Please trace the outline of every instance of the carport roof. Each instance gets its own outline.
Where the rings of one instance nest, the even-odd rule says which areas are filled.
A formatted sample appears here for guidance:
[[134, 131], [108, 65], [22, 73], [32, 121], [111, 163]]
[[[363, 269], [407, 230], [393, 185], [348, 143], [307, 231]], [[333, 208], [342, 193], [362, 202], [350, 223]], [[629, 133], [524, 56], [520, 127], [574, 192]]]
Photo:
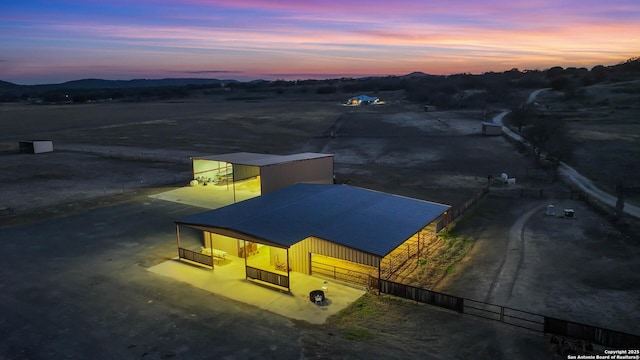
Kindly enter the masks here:
[[235, 153], [231, 153], [197, 157], [193, 157], [194, 160], [199, 159], [225, 162], [240, 165], [257, 166], [259, 167], [294, 161], [315, 159], [325, 157], [332, 157], [332, 154], [312, 153], [303, 153], [287, 155], [264, 154], [258, 153], [239, 152]]
[[344, 185], [297, 184], [283, 189], [221, 208], [191, 216], [175, 222], [178, 224], [203, 228], [230, 230], [239, 234], [245, 234], [285, 247], [289, 247], [308, 237], [313, 236], [381, 257], [385, 256], [398, 246], [449, 209], [451, 206]]

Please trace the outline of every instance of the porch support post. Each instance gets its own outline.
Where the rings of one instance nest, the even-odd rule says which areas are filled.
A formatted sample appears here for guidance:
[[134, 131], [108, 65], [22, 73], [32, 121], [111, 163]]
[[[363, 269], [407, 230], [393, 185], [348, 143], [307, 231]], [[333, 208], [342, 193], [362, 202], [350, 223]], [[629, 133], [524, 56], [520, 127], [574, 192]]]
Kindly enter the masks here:
[[290, 293], [291, 283], [290, 273], [289, 258], [289, 249], [287, 246], [286, 251], [286, 256], [287, 262], [286, 260], [287, 272], [287, 282], [288, 284], [287, 289]]
[[380, 295], [381, 291], [381, 264], [382, 258], [378, 258], [378, 295]]
[[179, 224], [176, 224], [176, 231], [177, 245], [179, 249], [181, 245], [180, 242], [180, 237]]
[[247, 253], [246, 244], [246, 240], [242, 240], [243, 242], [243, 254], [245, 266], [245, 279], [247, 279], [248, 278], [247, 273]]
[[449, 228], [449, 227], [451, 215], [448, 209], [444, 214], [445, 216], [445, 228], [448, 232]]
[[[211, 266], [213, 270], [214, 268], [214, 264], [213, 245], [213, 238], [211, 235], [211, 233], [208, 233], [210, 245], [211, 251], [210, 253], [211, 257]], [[206, 236], [207, 236], [207, 232], [203, 232], [205, 238]], [[206, 239], [205, 239], [204, 244], [206, 247]]]

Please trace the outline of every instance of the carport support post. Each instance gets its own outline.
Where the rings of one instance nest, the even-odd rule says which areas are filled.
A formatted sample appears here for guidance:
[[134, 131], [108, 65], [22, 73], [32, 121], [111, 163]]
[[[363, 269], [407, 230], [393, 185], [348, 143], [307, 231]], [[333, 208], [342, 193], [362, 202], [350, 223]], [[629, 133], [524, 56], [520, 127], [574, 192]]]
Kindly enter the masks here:
[[233, 203], [236, 203], [236, 198], [235, 181], [235, 171], [233, 171], [233, 165], [232, 167], [232, 181], [233, 199]]

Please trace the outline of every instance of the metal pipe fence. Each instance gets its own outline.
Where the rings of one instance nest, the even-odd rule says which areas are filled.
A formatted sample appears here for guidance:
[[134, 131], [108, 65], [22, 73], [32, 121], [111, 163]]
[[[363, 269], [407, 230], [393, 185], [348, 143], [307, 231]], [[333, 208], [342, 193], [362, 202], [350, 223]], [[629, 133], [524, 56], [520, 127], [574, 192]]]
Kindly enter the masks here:
[[370, 284], [378, 285], [379, 292], [456, 311], [461, 313], [496, 321], [509, 325], [540, 332], [582, 340], [616, 349], [640, 349], [640, 335], [632, 334], [604, 328], [546, 316], [526, 311], [489, 303], [460, 297], [381, 279], [369, 279]]

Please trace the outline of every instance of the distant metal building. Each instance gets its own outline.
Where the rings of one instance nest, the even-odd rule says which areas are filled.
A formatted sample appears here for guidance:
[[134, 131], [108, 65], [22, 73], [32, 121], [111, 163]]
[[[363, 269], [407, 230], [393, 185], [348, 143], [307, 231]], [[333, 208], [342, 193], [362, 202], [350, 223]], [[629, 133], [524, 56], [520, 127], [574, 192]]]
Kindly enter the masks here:
[[333, 155], [318, 153], [303, 153], [288, 155], [263, 154], [257, 153], [239, 152], [192, 158], [192, 171], [194, 179], [201, 179], [215, 183], [223, 183], [234, 186], [236, 182], [254, 178], [259, 181], [260, 194], [266, 194], [297, 183], [332, 184], [334, 172]]
[[502, 125], [500, 124], [489, 122], [483, 122], [482, 125], [482, 134], [485, 135], [502, 135]]
[[19, 152], [24, 153], [28, 153], [35, 154], [40, 153], [53, 152], [53, 142], [49, 140], [30, 140], [26, 141], [19, 141]]

